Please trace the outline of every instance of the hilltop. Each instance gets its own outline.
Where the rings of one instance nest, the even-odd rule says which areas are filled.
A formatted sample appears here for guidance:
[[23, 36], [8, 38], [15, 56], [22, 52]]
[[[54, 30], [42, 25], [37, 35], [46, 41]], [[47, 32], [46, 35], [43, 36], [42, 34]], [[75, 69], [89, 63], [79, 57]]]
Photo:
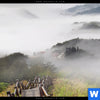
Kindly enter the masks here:
[[52, 46], [51, 50], [53, 51], [51, 52], [55, 52], [59, 54], [58, 55], [64, 54], [62, 55], [68, 57], [70, 54], [71, 56], [74, 55], [76, 56], [77, 55], [81, 56], [79, 55], [84, 56], [91, 56], [89, 57], [94, 56], [100, 56], [100, 52], [99, 54], [100, 48], [100, 39], [82, 39], [77, 38], [67, 41], [65, 41], [61, 43], [57, 43], [57, 44]]

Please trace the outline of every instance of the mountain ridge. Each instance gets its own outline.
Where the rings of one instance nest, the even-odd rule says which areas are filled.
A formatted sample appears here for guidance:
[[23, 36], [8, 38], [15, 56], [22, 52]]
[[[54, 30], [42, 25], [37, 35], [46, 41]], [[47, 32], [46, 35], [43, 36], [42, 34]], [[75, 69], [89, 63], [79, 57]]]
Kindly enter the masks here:
[[63, 53], [65, 56], [67, 53], [67, 58], [70, 53], [71, 56], [75, 55], [76, 56], [82, 54], [80, 55], [87, 56], [91, 56], [89, 57], [94, 56], [100, 56], [100, 52], [99, 54], [100, 48], [100, 39], [87, 39], [75, 38], [67, 41], [65, 41], [61, 43], [57, 43], [57, 44], [52, 46], [51, 50], [53, 51], [51, 52], [58, 53], [58, 55], [61, 55]]

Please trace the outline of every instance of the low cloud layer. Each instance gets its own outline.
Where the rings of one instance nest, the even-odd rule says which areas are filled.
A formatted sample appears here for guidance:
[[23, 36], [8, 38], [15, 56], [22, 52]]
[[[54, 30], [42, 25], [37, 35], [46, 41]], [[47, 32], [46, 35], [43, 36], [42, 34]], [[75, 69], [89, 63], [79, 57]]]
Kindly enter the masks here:
[[[99, 55], [100, 47], [100, 39], [79, 39], [77, 38], [75, 39], [61, 43], [60, 42], [59, 46], [57, 45], [51, 50], [56, 51], [54, 52], [53, 53], [53, 54], [56, 53], [58, 53], [58, 57], [57, 55], [53, 55], [52, 55], [52, 52], [52, 51], [49, 50], [45, 56], [45, 60], [46, 60], [50, 62], [56, 66], [59, 71], [63, 71], [61, 72], [68, 78], [79, 78], [91, 81], [94, 80], [98, 81], [100, 83], [99, 77], [98, 77], [100, 74], [99, 69], [100, 71], [100, 53]], [[65, 54], [66, 47], [67, 48], [69, 47], [79, 47], [80, 50], [84, 50], [86, 53], [86, 55], [84, 55], [84, 53], [77, 51], [77, 53], [76, 54], [72, 53], [69, 55], [67, 55], [64, 59], [64, 55], [62, 55], [62, 53]], [[78, 53], [82, 55], [79, 57]], [[68, 50], [67, 53], [69, 52]]]
[[100, 22], [75, 22], [74, 25], [80, 25], [80, 28], [78, 29], [88, 29], [86, 30], [91, 29], [97, 29], [95, 30], [100, 29]]
[[[88, 15], [82, 16], [70, 16], [70, 14], [67, 15], [69, 16], [64, 16], [60, 15], [61, 12], [66, 11], [68, 10], [71, 14], [77, 13], [83, 11], [92, 9], [93, 7], [97, 8], [100, 4], [59, 4], [61, 5], [55, 4], [41, 4], [43, 5], [35, 4], [26, 4], [28, 5], [23, 4], [19, 5], [20, 4], [9, 4], [5, 5], [4, 4], [0, 5], [0, 14], [0, 44], [1, 46], [0, 53], [4, 53], [23, 52], [28, 54], [32, 56], [33, 52], [43, 51], [49, 48], [58, 42], [60, 42], [68, 40], [79, 37], [84, 38], [100, 38], [99, 31], [99, 23], [96, 22], [100, 21], [100, 17], [99, 15], [93, 16], [86, 16]], [[73, 25], [74, 22], [82, 22], [81, 24]], [[74, 7], [76, 6], [75, 10], [71, 8], [75, 8]], [[71, 31], [73, 27], [73, 32]], [[95, 22], [96, 23], [91, 23], [91, 22]], [[83, 30], [84, 32], [80, 31]], [[69, 10], [70, 9], [71, 9], [73, 10]], [[97, 32], [98, 29], [98, 34]], [[91, 30], [92, 28], [92, 32]]]

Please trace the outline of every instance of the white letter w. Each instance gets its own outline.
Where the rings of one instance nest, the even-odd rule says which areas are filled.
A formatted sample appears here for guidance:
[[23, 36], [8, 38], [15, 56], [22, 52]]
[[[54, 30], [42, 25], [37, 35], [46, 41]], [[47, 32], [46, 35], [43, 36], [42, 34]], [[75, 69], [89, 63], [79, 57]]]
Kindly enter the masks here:
[[92, 98], [95, 94], [95, 97], [98, 97], [98, 91], [92, 91], [94, 92], [90, 91], [90, 94]]

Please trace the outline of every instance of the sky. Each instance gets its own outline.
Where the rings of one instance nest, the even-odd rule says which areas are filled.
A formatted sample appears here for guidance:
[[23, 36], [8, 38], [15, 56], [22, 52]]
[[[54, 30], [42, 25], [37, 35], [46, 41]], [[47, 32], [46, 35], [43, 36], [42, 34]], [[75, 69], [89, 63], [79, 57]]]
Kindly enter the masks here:
[[0, 4], [0, 47], [0, 53], [9, 54], [9, 53], [20, 52], [31, 55], [34, 51], [35, 52], [43, 51], [50, 48], [54, 45], [60, 42], [63, 42], [72, 39], [72, 38], [81, 37], [85, 38], [93, 37], [97, 38], [100, 37], [100, 35], [94, 34], [91, 33], [89, 36], [86, 34], [74, 34], [74, 32], [78, 32], [76, 27], [72, 24], [75, 22], [79, 22], [86, 21], [84, 22], [95, 21], [100, 21], [100, 16], [98, 15], [93, 16], [89, 15], [85, 15], [71, 16], [67, 14], [68, 15], [62, 15], [62, 11], [63, 12], [70, 8], [80, 5], [85, 5], [83, 4]]

